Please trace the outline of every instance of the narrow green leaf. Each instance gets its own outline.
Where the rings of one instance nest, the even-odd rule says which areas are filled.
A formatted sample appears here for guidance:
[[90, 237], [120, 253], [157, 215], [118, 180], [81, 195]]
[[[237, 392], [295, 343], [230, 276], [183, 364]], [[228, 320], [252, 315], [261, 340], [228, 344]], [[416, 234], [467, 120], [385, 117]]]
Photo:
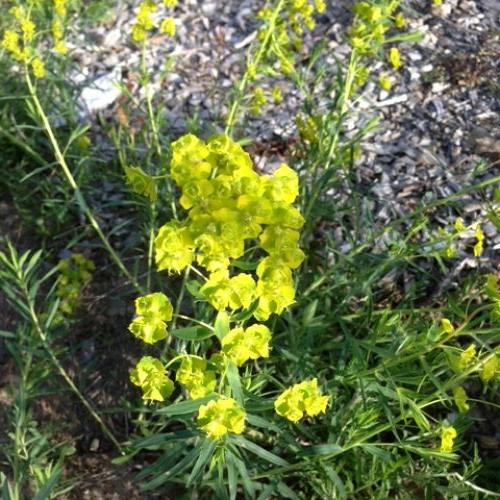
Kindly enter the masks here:
[[198, 454], [198, 450], [199, 449], [195, 448], [188, 453], [184, 458], [176, 463], [173, 467], [157, 476], [151, 481], [141, 486], [141, 490], [145, 491], [149, 491], [154, 489], [160, 486], [185, 470], [195, 459]]
[[293, 492], [290, 487], [289, 487], [282, 481], [281, 480], [278, 484], [277, 489], [280, 494], [281, 498], [288, 498], [292, 500], [300, 500], [300, 498], [297, 494]]
[[237, 478], [238, 480], [236, 467], [230, 451], [226, 456], [226, 464], [228, 475], [228, 482], [229, 496], [230, 500], [235, 500], [237, 495]]
[[334, 456], [339, 454], [343, 452], [343, 448], [337, 444], [332, 443], [330, 444], [323, 444], [317, 445], [303, 449], [300, 454], [303, 456]]
[[244, 405], [244, 399], [243, 392], [241, 384], [241, 380], [238, 368], [234, 362], [229, 361], [227, 365], [226, 373], [227, 379], [231, 388], [232, 395], [239, 405], [243, 407]]
[[237, 469], [242, 481], [243, 487], [245, 491], [251, 499], [255, 497], [255, 489], [247, 469], [244, 461], [239, 458], [231, 451], [226, 455], [227, 459], [233, 461]]
[[234, 443], [239, 446], [253, 453], [268, 462], [280, 466], [286, 466], [290, 465], [287, 461], [268, 451], [254, 443], [240, 436], [233, 436], [232, 438]]
[[187, 482], [188, 487], [192, 485], [198, 478], [202, 474], [205, 467], [214, 453], [216, 446], [216, 442], [207, 438], [203, 443], [198, 449], [199, 451], [199, 455], [197, 460], [192, 470]]
[[176, 432], [155, 434], [144, 438], [136, 439], [132, 444], [133, 449], [160, 449], [168, 443], [178, 440], [185, 440], [194, 437], [198, 435], [196, 432], [187, 430], [181, 430]]
[[229, 315], [224, 311], [220, 311], [217, 315], [214, 325], [215, 333], [219, 340], [222, 340], [227, 333], [229, 332], [230, 328], [229, 319]]
[[208, 396], [194, 400], [184, 401], [167, 406], [163, 408], [158, 409], [155, 413], [169, 416], [173, 416], [189, 414], [194, 412], [198, 410], [200, 406], [216, 398], [213, 394], [212, 396]]
[[343, 499], [347, 498], [347, 492], [344, 484], [340, 478], [337, 472], [330, 466], [325, 466], [324, 464], [323, 468], [326, 474], [336, 488], [338, 494], [338, 498]]
[[248, 423], [253, 426], [265, 429], [272, 430], [278, 433], [281, 432], [281, 429], [269, 420], [252, 414], [247, 414], [246, 418]]
[[209, 338], [215, 334], [214, 331], [202, 326], [191, 326], [193, 327], [188, 327], [176, 329], [169, 332], [174, 336], [183, 340], [192, 341], [200, 341]]
[[51, 492], [56, 485], [59, 480], [62, 471], [60, 468], [56, 468], [49, 478], [38, 492], [34, 497], [33, 500], [45, 500], [49, 498]]

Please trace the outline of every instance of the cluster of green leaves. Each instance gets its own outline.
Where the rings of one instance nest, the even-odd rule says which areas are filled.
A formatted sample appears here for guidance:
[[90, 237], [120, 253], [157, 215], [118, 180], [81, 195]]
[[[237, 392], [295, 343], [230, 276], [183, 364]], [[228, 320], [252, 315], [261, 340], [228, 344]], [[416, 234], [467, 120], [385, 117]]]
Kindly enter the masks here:
[[[42, 252], [26, 252], [20, 255], [10, 243], [7, 252], [0, 252], [0, 291], [5, 294], [13, 308], [19, 315], [19, 320], [13, 330], [0, 330], [0, 339], [5, 340], [5, 345], [11, 357], [15, 371], [15, 381], [4, 388], [9, 395], [8, 427], [2, 430], [0, 455], [10, 466], [9, 477], [0, 474], [0, 486], [1, 498], [7, 500], [17, 500], [27, 497], [42, 500], [65, 490], [60, 484], [65, 457], [75, 452], [71, 443], [51, 443], [51, 430], [40, 426], [33, 414], [34, 406], [41, 393], [52, 393], [60, 390], [59, 383], [54, 382], [51, 361], [46, 349], [46, 338], [40, 336], [39, 331], [33, 319], [39, 317], [34, 308], [34, 301], [40, 290], [57, 271], [57, 266], [42, 275]], [[45, 293], [45, 317], [43, 328], [48, 330], [53, 326], [59, 304], [53, 287]]]
[[93, 262], [80, 253], [73, 253], [70, 257], [61, 260], [58, 266], [60, 275], [58, 280], [57, 295], [61, 299], [60, 309], [63, 314], [70, 315], [75, 311], [79, 304], [79, 300], [82, 289], [91, 279], [95, 266]]

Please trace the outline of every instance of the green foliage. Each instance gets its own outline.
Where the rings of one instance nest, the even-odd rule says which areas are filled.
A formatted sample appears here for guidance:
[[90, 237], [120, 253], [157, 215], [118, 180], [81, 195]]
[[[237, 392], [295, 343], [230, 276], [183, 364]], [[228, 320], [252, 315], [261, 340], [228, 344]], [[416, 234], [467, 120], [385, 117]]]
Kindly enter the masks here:
[[[34, 401], [56, 382], [63, 381], [121, 455], [114, 460], [118, 466], [132, 460], [140, 471], [134, 479], [144, 489], [165, 496], [184, 493], [206, 498], [470, 498], [498, 492], [497, 463], [479, 446], [473, 426], [484, 426], [486, 433], [489, 412], [499, 410], [498, 389], [500, 383], [500, 288], [497, 274], [483, 272], [482, 266], [459, 277], [453, 293], [440, 285], [457, 265], [458, 242], [467, 239], [466, 252], [471, 260], [488, 254], [485, 220], [463, 220], [457, 201], [470, 192], [486, 200], [488, 220], [498, 227], [498, 181], [483, 163], [470, 176], [474, 184], [449, 197], [420, 204], [414, 211], [380, 229], [364, 207], [355, 171], [364, 139], [377, 128], [377, 116], [362, 117], [354, 130], [346, 125], [368, 77], [368, 60], [386, 61], [384, 73], [377, 76], [384, 90], [389, 91], [404, 64], [404, 42], [418, 41], [418, 34], [402, 32], [406, 23], [398, 2], [382, 0], [355, 3], [348, 38], [352, 48], [347, 66], [339, 62], [332, 79], [322, 42], [306, 58], [298, 58], [305, 30], [315, 28], [313, 15], [322, 15], [324, 1], [278, 0], [265, 6], [259, 14], [258, 38], [247, 54], [246, 69], [227, 102], [224, 133], [212, 135], [212, 129], [172, 137], [155, 98], [145, 64], [148, 38], [155, 26], [173, 38], [176, 24], [170, 12], [150, 1], [140, 3], [131, 37], [141, 48], [143, 65], [139, 68], [142, 98], [125, 89], [118, 122], [101, 126], [115, 146], [117, 162], [102, 160], [90, 126], [77, 124], [74, 102], [75, 88], [63, 79], [70, 60], [64, 56], [75, 12], [87, 12], [86, 23], [101, 19], [109, 2], [37, 2], [33, 9], [16, 9], [1, 19], [4, 51], [0, 65], [6, 75], [12, 71], [12, 58], [24, 78], [1, 80], [0, 144], [9, 167], [0, 184], [29, 238], [25, 245], [44, 248], [19, 254], [6, 240], [0, 253], [0, 287], [17, 315], [17, 327], [1, 331], [20, 382], [10, 387], [9, 429], [3, 452], [9, 474], [0, 474], [2, 498], [47, 498], [59, 494], [65, 457], [73, 451], [71, 446], [55, 445], [31, 412]], [[63, 366], [68, 344], [60, 341], [74, 326], [99, 329], [101, 320], [89, 307], [80, 321], [74, 316], [83, 290], [92, 281], [106, 300], [118, 302], [123, 321], [100, 333], [113, 346], [125, 343], [135, 358], [137, 338], [146, 352], [137, 362], [124, 359], [135, 396], [125, 394], [118, 407], [106, 410], [124, 418], [130, 433], [118, 425], [112, 433]], [[278, 84], [267, 94], [259, 84], [264, 79], [288, 78], [295, 85], [304, 105], [296, 118], [296, 140], [287, 152], [291, 163], [261, 175], [238, 137], [242, 119], [254, 119], [286, 100]], [[436, 227], [434, 212], [446, 209], [458, 217], [450, 227]], [[130, 126], [129, 117], [144, 114], [147, 118], [140, 130]], [[92, 262], [73, 249], [79, 245], [92, 249]], [[347, 188], [352, 195], [341, 203], [333, 193]], [[77, 366], [78, 381], [85, 388], [86, 366]], [[333, 235], [334, 227], [349, 245], [340, 247]], [[100, 380], [106, 387], [114, 382], [115, 370]], [[136, 295], [134, 317], [127, 306]], [[166, 9], [175, 7], [175, 1], [164, 1]], [[159, 23], [158, 13], [170, 14]], [[54, 256], [72, 255], [61, 261]]]

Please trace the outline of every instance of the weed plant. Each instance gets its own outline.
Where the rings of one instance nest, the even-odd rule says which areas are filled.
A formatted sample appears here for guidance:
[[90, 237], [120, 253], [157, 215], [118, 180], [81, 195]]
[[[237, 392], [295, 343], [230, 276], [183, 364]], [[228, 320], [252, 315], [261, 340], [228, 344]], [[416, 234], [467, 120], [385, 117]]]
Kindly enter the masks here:
[[[407, 21], [397, 0], [354, 3], [351, 27], [344, 33], [351, 49], [346, 66], [339, 61], [334, 73], [326, 65], [327, 46], [321, 43], [304, 55], [303, 36], [328, 7], [322, 0], [278, 0], [266, 3], [256, 15], [257, 37], [246, 55], [245, 67], [218, 120], [204, 129], [195, 124], [180, 137], [171, 137], [146, 65], [151, 35], [159, 32], [174, 47], [176, 35], [175, 0], [139, 2], [129, 39], [141, 54], [139, 98], [124, 87], [117, 120], [100, 126], [114, 150], [114, 159], [103, 163], [92, 125], [78, 121], [75, 102], [76, 88], [64, 76], [72, 66], [66, 41], [74, 36], [70, 21], [83, 6], [66, 0], [11, 2], [3, 29], [1, 66], [9, 77], [1, 81], [0, 138], [8, 168], [0, 186], [17, 213], [30, 242], [18, 249], [3, 235], [0, 257], [0, 286], [18, 317], [16, 329], [1, 331], [18, 374], [9, 411], [10, 427], [2, 451], [8, 467], [0, 477], [3, 498], [48, 498], [65, 493], [60, 478], [71, 446], [52, 447], [34, 422], [31, 402], [42, 395], [52, 373], [89, 415], [116, 452], [115, 467], [135, 462], [142, 469], [134, 478], [142, 490], [204, 498], [477, 498], [500, 495], [494, 472], [499, 460], [478, 446], [471, 429], [478, 426], [491, 433], [485, 418], [498, 410], [500, 290], [498, 271], [488, 259], [482, 220], [463, 220], [459, 200], [471, 191], [484, 200], [489, 220], [498, 227], [498, 178], [487, 165], [477, 169], [476, 183], [447, 198], [425, 201], [412, 212], [382, 228], [375, 225], [358, 182], [356, 168], [365, 138], [377, 129], [377, 114], [363, 115], [359, 111], [367, 80], [372, 79], [388, 92], [401, 76], [405, 44], [419, 40], [419, 34], [406, 30]], [[126, 413], [134, 425], [122, 434], [78, 386], [68, 369], [68, 338], [79, 323], [95, 321], [78, 313], [82, 290], [99, 277], [109, 299], [117, 294], [130, 326], [119, 331], [116, 342], [129, 342], [143, 353], [130, 368], [132, 399], [124, 397], [116, 413]], [[280, 85], [285, 81], [298, 90], [303, 102], [296, 120], [296, 141], [287, 152], [287, 162], [273, 171], [258, 172], [244, 146], [256, 138], [244, 137], [246, 121], [273, 111], [284, 99]], [[442, 284], [462, 257], [477, 264], [454, 291]], [[453, 227], [437, 228], [432, 215], [445, 208], [457, 216]], [[108, 4], [95, 1], [84, 23], [98, 23]], [[377, 59], [384, 63], [382, 73], [370, 75], [370, 63]], [[137, 116], [144, 116], [140, 130], [129, 125]], [[352, 193], [348, 200], [339, 202], [338, 190]], [[457, 250], [458, 240], [468, 238], [468, 248]], [[338, 230], [347, 245], [340, 246], [334, 235]]]

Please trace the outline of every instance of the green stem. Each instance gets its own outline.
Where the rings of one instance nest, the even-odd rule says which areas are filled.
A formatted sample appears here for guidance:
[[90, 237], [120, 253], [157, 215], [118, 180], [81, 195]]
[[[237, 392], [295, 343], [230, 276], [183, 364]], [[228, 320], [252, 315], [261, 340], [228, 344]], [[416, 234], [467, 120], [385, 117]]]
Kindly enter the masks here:
[[26, 301], [31, 319], [37, 333], [54, 366], [73, 392], [74, 392], [86, 409], [99, 425], [103, 432], [110, 440], [121, 454], [124, 454], [120, 444], [98, 414], [77, 387], [62, 365], [48, 342], [47, 336], [41, 325], [35, 310], [33, 301], [30, 296], [26, 283], [23, 282], [21, 287]]
[[[248, 63], [242, 79], [239, 82], [237, 89], [236, 97], [233, 102], [229, 113], [225, 129], [225, 134], [230, 136], [237, 117], [237, 113], [239, 108], [247, 86], [251, 79], [249, 68], [250, 66]], [[268, 49], [269, 42], [274, 32], [276, 23], [280, 13], [284, 6], [286, 0], [279, 0], [269, 20], [269, 24], [264, 38], [254, 58], [251, 59], [252, 65], [257, 68]]]
[[31, 80], [28, 70], [26, 68], [26, 80], [30, 95], [52, 146], [57, 161], [60, 166], [69, 185], [74, 191], [76, 199], [80, 207], [87, 217], [91, 225], [94, 229], [113, 260], [120, 270], [140, 293], [144, 293], [142, 288], [137, 281], [127, 269], [120, 258], [111, 245], [108, 239], [102, 230], [86, 201], [79, 187], [70, 170], [62, 153], [47, 116], [39, 100], [34, 86]]

